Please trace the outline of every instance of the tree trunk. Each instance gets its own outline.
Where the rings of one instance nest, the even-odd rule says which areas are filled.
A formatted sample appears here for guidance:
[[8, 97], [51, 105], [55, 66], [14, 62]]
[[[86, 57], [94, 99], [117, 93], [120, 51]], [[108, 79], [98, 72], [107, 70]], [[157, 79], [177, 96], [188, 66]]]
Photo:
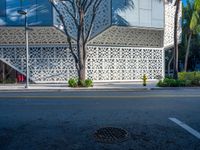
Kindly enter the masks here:
[[79, 81], [84, 81], [85, 79], [85, 75], [86, 71], [85, 66], [82, 66], [79, 71]]
[[187, 72], [188, 60], [190, 48], [190, 44], [192, 35], [192, 33], [189, 34], [189, 39], [188, 40], [186, 53], [185, 58], [185, 62], [184, 71]]
[[85, 35], [83, 35], [84, 31], [83, 33], [84, 27], [84, 12], [81, 8], [79, 11], [79, 22], [77, 34], [77, 42], [78, 58], [79, 59], [78, 66], [79, 64], [78, 73], [78, 77], [79, 83], [78, 81], [79, 86], [83, 86], [81, 84], [81, 81], [85, 80], [85, 65], [84, 60], [85, 62], [84, 57], [84, 40], [83, 36]]
[[84, 43], [78, 46], [81, 46], [79, 47], [80, 49], [80, 56], [79, 69], [80, 67], [79, 72], [79, 80], [82, 81], [86, 79], [86, 57], [84, 55], [86, 50], [86, 46]]
[[[84, 61], [83, 57], [80, 57], [79, 60], [79, 68], [78, 73], [79, 81], [81, 81], [85, 80], [85, 75], [86, 71], [85, 62], [84, 64], [85, 60]], [[80, 51], [81, 51], [81, 50], [80, 49]]]
[[174, 22], [174, 69], [173, 67], [174, 71], [173, 78], [176, 79], [178, 79], [178, 54], [179, 56], [178, 51], [178, 19], [180, 4], [180, 0], [177, 0], [176, 4], [176, 8]]
[[168, 76], [170, 76], [170, 74], [171, 64], [174, 58], [173, 52], [172, 55], [168, 63]]
[[80, 81], [82, 81], [86, 79], [86, 77], [85, 72], [86, 74], [85, 59], [84, 55], [85, 53], [85, 46], [84, 42], [80, 39], [81, 40], [78, 40], [77, 46], [79, 54], [78, 53], [79, 59], [79, 64], [78, 62], [79, 67], [78, 74], [79, 80], [79, 85], [81, 85], [81, 82]]

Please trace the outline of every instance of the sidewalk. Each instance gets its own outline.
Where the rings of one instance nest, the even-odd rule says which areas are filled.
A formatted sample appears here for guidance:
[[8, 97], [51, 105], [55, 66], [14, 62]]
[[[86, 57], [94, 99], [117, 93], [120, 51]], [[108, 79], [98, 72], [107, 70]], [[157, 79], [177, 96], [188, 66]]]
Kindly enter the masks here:
[[71, 88], [66, 84], [30, 84], [29, 88], [27, 89], [25, 89], [25, 84], [0, 84], [0, 91], [48, 91], [46, 90], [51, 91], [88, 91], [95, 90], [93, 91], [114, 90], [123, 90], [127, 91], [132, 90], [136, 91], [145, 90], [149, 90], [153, 88], [156, 88], [156, 83], [158, 82], [149, 82], [145, 88], [142, 84], [142, 82], [111, 82], [109, 83], [105, 82], [106, 83], [101, 82], [102, 83], [94, 83], [94, 87], [88, 88]]

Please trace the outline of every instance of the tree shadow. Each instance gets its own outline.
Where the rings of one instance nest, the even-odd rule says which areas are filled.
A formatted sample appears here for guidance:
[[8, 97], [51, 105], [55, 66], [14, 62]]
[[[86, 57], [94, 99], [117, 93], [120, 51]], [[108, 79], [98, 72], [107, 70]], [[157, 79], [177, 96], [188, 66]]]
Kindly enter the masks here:
[[133, 0], [112, 0], [112, 24], [114, 25], [129, 26], [130, 24], [126, 19], [119, 14], [120, 12], [124, 12], [129, 9], [132, 10], [133, 10], [135, 6], [134, 7], [134, 3]]

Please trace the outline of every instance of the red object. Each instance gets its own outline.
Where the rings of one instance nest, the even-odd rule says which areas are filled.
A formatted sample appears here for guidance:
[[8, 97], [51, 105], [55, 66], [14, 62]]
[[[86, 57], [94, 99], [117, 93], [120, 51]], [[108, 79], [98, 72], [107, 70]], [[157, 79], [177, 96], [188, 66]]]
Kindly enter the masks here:
[[20, 82], [21, 80], [20, 74], [18, 74], [17, 77], [17, 82]]
[[18, 74], [17, 77], [17, 82], [24, 82], [25, 78], [25, 76], [21, 74]]
[[21, 82], [24, 82], [25, 78], [25, 76], [23, 75], [21, 75]]

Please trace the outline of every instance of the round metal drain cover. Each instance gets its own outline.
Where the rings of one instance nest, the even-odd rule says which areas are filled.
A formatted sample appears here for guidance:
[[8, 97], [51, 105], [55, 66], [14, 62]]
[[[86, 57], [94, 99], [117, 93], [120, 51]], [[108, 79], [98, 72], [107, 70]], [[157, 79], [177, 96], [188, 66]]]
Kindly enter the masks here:
[[105, 128], [101, 128], [94, 133], [94, 136], [97, 142], [106, 143], [118, 143], [123, 142], [127, 140], [128, 140], [129, 136], [128, 132], [126, 130], [119, 128], [111, 127], [107, 127]]

